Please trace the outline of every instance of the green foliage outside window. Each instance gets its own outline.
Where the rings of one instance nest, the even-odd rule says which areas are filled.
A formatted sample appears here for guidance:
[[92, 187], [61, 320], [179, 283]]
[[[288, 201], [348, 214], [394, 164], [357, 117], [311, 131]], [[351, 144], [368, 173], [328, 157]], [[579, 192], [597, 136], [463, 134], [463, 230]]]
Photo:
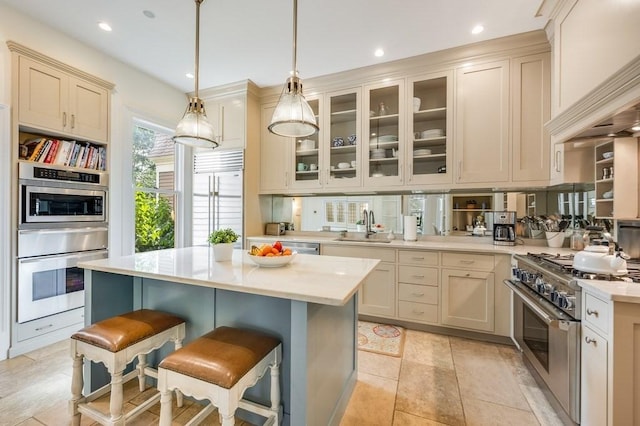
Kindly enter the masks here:
[[[140, 252], [170, 248], [174, 248], [174, 220], [172, 216], [172, 206], [165, 197], [151, 193], [136, 191], [135, 198], [135, 229], [136, 233], [135, 244], [135, 251]], [[148, 156], [155, 143], [155, 131], [136, 126], [134, 131], [133, 150], [133, 179], [136, 187], [156, 188], [156, 165]]]

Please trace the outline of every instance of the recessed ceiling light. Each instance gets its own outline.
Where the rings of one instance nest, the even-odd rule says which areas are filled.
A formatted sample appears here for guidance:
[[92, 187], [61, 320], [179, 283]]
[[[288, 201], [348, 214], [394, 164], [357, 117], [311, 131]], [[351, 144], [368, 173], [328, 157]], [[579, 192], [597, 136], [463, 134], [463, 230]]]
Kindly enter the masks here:
[[195, 77], [194, 74], [193, 74], [189, 72], [190, 73], [186, 73], [185, 76], [190, 79], [193, 79]]
[[471, 32], [473, 33], [471, 34], [478, 34], [484, 31], [484, 27], [481, 25], [479, 24], [474, 27], [473, 28]]
[[109, 32], [113, 31], [112, 30], [111, 26], [107, 23], [103, 21], [99, 21], [98, 24], [99, 28], [105, 31]]
[[635, 124], [632, 128], [631, 126], [631, 130], [635, 132], [638, 131], [640, 131], [640, 124]]
[[146, 17], [151, 19], [155, 18], [155, 14], [152, 11], [148, 10], [143, 10], [143, 12], [142, 12]]
[[379, 48], [375, 50], [374, 54], [376, 57], [380, 57], [384, 56], [384, 50], [381, 48]]

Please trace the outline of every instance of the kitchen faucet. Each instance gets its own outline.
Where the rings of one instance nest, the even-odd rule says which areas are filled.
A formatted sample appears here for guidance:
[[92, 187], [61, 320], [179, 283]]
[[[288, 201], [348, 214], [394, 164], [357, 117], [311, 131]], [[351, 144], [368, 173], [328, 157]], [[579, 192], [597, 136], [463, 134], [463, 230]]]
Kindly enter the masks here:
[[365, 229], [366, 229], [365, 236], [367, 239], [371, 235], [375, 233], [371, 228], [373, 223], [375, 222], [375, 218], [374, 213], [372, 210], [368, 211], [365, 209], [363, 210]]

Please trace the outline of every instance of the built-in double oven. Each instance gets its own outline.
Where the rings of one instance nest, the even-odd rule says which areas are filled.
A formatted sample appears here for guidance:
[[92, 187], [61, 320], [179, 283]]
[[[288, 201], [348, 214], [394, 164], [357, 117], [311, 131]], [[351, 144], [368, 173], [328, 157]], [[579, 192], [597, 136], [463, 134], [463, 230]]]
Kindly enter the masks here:
[[19, 165], [19, 200], [17, 248], [17, 321], [23, 323], [84, 306], [84, 272], [76, 265], [81, 261], [107, 258], [108, 236], [107, 203], [108, 195], [107, 173], [91, 170], [82, 171], [22, 161]]

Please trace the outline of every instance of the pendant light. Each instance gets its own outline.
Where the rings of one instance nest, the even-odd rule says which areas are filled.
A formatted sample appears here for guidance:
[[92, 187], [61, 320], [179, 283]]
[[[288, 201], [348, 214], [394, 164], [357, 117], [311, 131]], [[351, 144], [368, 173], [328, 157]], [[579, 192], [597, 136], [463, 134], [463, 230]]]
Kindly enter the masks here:
[[175, 135], [173, 137], [174, 142], [193, 147], [214, 149], [219, 145], [214, 139], [214, 130], [206, 115], [204, 101], [198, 97], [199, 73], [199, 36], [200, 4], [205, 0], [195, 0], [196, 6], [196, 32], [195, 55], [195, 87], [194, 96], [189, 98], [189, 103], [183, 117], [176, 127]]
[[319, 130], [313, 111], [303, 96], [302, 83], [298, 75], [297, 64], [297, 0], [293, 0], [293, 62], [292, 75], [287, 79], [272, 117], [271, 123], [268, 127], [269, 131], [280, 136], [293, 137], [302, 137], [311, 135]]

